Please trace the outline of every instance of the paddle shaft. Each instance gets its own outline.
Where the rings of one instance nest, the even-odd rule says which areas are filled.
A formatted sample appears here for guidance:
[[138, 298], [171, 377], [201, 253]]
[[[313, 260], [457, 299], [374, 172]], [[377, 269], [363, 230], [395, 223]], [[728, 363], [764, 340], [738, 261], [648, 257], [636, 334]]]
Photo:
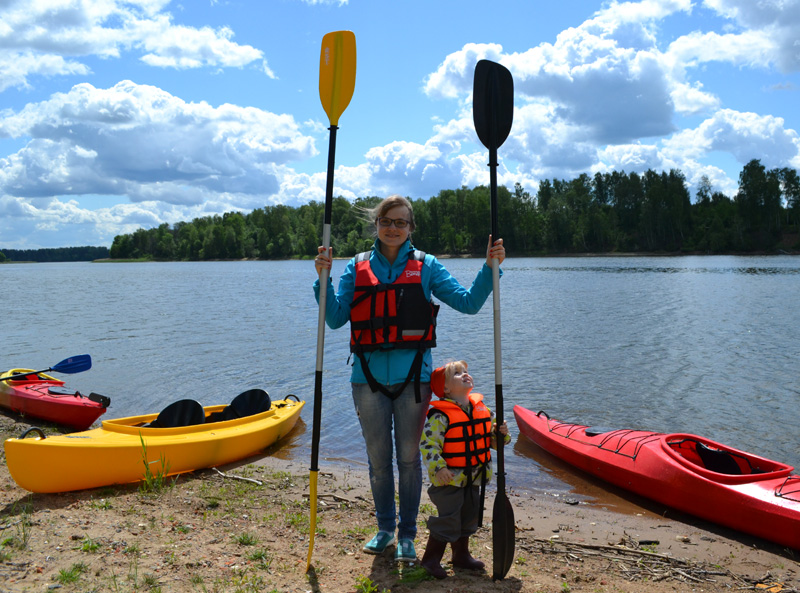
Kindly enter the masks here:
[[[330, 270], [324, 267], [320, 274], [319, 308], [316, 363], [311, 458], [311, 471], [315, 472], [319, 470], [318, 465], [321, 422], [322, 382], [325, 330], [327, 297], [327, 293]], [[334, 176], [335, 152], [337, 126], [333, 125], [329, 128], [330, 133], [327, 172], [325, 205], [323, 225], [323, 246], [329, 255], [330, 247], [333, 186]]]
[[[495, 387], [496, 403], [495, 415], [498, 428], [504, 421], [503, 397], [501, 327], [500, 302], [500, 285], [499, 260], [494, 257], [491, 261], [492, 265], [493, 299]], [[497, 240], [498, 236], [497, 178], [497, 149], [491, 146], [489, 150], [491, 227], [492, 241]], [[496, 441], [497, 479], [499, 492], [505, 492], [504, 447], [504, 437], [498, 431]]]
[[0, 377], [0, 381], [6, 381], [13, 380], [15, 381], [24, 380], [25, 377], [32, 375], [37, 375], [41, 373], [44, 373], [52, 371], [52, 368], [42, 370], [38, 371], [34, 371], [27, 373], [23, 373], [15, 374], [3, 377]]

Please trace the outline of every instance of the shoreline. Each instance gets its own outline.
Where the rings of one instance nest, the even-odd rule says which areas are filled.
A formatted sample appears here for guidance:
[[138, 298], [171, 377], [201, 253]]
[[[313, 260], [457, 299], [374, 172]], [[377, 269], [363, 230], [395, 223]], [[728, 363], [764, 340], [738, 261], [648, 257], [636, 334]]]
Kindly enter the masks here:
[[[435, 582], [416, 564], [397, 567], [390, 553], [371, 557], [360, 550], [375, 530], [367, 471], [345, 465], [321, 464], [318, 480], [318, 519], [311, 573], [304, 573], [308, 547], [309, 471], [305, 463], [284, 458], [278, 445], [259, 455], [228, 466], [181, 475], [157, 492], [143, 493], [137, 483], [62, 494], [31, 494], [17, 487], [8, 473], [4, 457], [0, 472], [1, 592], [45, 591], [56, 587], [65, 591], [167, 591], [366, 592], [459, 592], [474, 591], [528, 593], [583, 591], [594, 593], [725, 591], [780, 585], [773, 593], [796, 593], [800, 587], [800, 555], [763, 541], [592, 485], [587, 491], [591, 501], [529, 489], [507, 488], [517, 526], [515, 560], [505, 580], [491, 581], [492, 542], [491, 515], [496, 483], [487, 488], [485, 523], [472, 540], [472, 553], [487, 563], [489, 574], [452, 570], [447, 551], [443, 563], [450, 577]], [[435, 510], [423, 488], [416, 549], [421, 558], [427, 538], [424, 519]], [[0, 413], [2, 437], [16, 436], [28, 425]]]

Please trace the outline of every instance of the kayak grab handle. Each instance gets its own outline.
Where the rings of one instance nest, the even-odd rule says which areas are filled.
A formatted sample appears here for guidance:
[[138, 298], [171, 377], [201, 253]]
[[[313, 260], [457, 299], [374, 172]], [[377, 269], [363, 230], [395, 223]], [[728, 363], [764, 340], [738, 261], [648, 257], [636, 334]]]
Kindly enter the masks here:
[[43, 439], [47, 438], [41, 428], [35, 427], [31, 427], [24, 432], [20, 435], [19, 440], [24, 439], [31, 433], [38, 433], [39, 438]]
[[538, 412], [537, 412], [536, 416], [539, 417], [542, 415], [544, 415], [547, 420], [550, 420], [550, 418], [548, 414], [545, 411], [541, 410]]
[[101, 405], [101, 407], [106, 408], [110, 407], [111, 399], [107, 396], [103, 395], [93, 392], [91, 392], [87, 397], [88, 399]]

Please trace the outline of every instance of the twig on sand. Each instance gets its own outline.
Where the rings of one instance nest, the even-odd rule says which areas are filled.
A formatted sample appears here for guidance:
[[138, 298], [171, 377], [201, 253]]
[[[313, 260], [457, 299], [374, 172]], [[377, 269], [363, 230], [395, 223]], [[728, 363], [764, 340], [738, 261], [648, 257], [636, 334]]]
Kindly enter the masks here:
[[[356, 501], [351, 499], [334, 494], [319, 494], [316, 496], [320, 499], [329, 498], [335, 501], [340, 502], [344, 502], [355, 505]], [[304, 498], [310, 498], [310, 494], [305, 493], [301, 496]]]
[[[519, 547], [528, 551], [550, 554], [562, 554], [570, 560], [582, 559], [579, 557], [600, 557], [610, 561], [609, 568], [614, 568], [630, 581], [650, 581], [677, 580], [696, 583], [717, 582], [719, 577], [724, 577], [737, 582], [742, 588], [752, 590], [757, 588], [762, 589], [765, 582], [774, 585], [774, 579], [769, 573], [761, 579], [755, 579], [736, 574], [726, 569], [703, 562], [698, 562], [630, 547], [629, 542], [618, 545], [609, 545], [569, 542], [552, 539], [532, 538], [531, 540], [518, 542]], [[796, 588], [782, 586], [777, 590], [781, 593], [799, 593]]]
[[256, 484], [260, 486], [264, 483], [255, 479], [223, 473], [223, 472], [214, 467], [210, 469], [212, 469], [223, 478], [235, 479], [252, 483]]

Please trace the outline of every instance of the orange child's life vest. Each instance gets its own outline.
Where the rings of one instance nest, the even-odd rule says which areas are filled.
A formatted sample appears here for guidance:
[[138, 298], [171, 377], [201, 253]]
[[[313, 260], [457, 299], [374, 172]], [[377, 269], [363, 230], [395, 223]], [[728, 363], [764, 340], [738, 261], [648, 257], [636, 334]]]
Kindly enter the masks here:
[[354, 293], [350, 311], [351, 333], [350, 349], [352, 353], [361, 354], [378, 350], [395, 348], [424, 350], [436, 346], [435, 326], [439, 307], [425, 297], [421, 281], [425, 253], [417, 250], [410, 255], [404, 270], [392, 284], [380, 283], [371, 268], [369, 260], [370, 252], [361, 253], [356, 256]]
[[445, 434], [443, 456], [449, 468], [474, 468], [489, 464], [491, 457], [490, 447], [491, 443], [491, 415], [489, 410], [483, 402], [483, 395], [476, 393], [472, 393], [468, 397], [473, 407], [470, 415], [457, 404], [451, 400], [444, 399], [432, 401], [428, 416], [436, 410], [440, 411], [447, 415], [448, 421], [448, 428]]

